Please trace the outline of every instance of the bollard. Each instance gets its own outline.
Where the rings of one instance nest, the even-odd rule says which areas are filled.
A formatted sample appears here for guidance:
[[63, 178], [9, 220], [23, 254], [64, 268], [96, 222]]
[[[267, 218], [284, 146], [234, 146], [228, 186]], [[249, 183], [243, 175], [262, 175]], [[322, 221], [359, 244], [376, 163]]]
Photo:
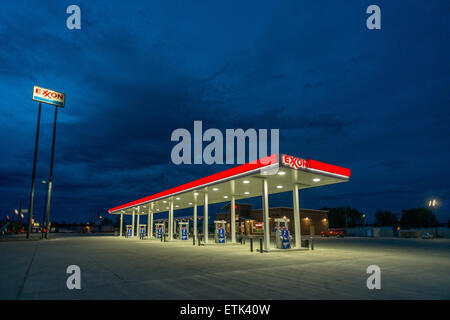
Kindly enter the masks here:
[[193, 246], [195, 246], [195, 235], [193, 235]]
[[310, 240], [311, 246], [311, 250], [314, 250], [314, 246], [313, 239], [311, 236]]
[[163, 242], [163, 235], [161, 233], [161, 242]]
[[264, 239], [260, 238], [260, 253], [263, 253], [263, 240]]
[[253, 252], [253, 238], [250, 238], [250, 251]]

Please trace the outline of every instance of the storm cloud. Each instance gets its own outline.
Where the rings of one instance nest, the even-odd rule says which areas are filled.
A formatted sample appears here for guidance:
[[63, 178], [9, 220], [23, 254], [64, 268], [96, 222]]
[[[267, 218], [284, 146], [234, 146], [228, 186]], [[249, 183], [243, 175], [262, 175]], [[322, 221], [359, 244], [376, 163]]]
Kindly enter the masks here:
[[[219, 2], [130, 1], [78, 1], [82, 11], [82, 30], [72, 31], [65, 27], [67, 1], [30, 2], [20, 1], [2, 1], [0, 13], [0, 90], [0, 143], [2, 158], [0, 165], [0, 214], [4, 215], [17, 207], [21, 198], [26, 205], [29, 195], [37, 112], [37, 104], [31, 101], [32, 86], [38, 85], [67, 93], [67, 106], [59, 112], [54, 179], [53, 216], [55, 220], [80, 221], [90, 218], [94, 207], [102, 210], [223, 170], [226, 166], [176, 166], [170, 162], [171, 132], [179, 127], [192, 130], [194, 120], [203, 120], [203, 128], [253, 128], [280, 129], [280, 152], [349, 167], [352, 171], [352, 182], [302, 192], [302, 206], [314, 208], [351, 205], [371, 215], [377, 209], [398, 210], [423, 205], [430, 196], [440, 197], [444, 204], [438, 211], [440, 220], [448, 219], [449, 186], [444, 182], [450, 180], [448, 132], [450, 93], [449, 29], [450, 4], [442, 1], [420, 1], [412, 5], [407, 1], [379, 1], [382, 12], [382, 30], [370, 31], [365, 28], [367, 1], [304, 3], [297, 1], [227, 1]], [[53, 108], [44, 105], [39, 154], [36, 211], [41, 212], [46, 186], [40, 182], [48, 178]], [[290, 195], [273, 197], [273, 205], [290, 205]]]

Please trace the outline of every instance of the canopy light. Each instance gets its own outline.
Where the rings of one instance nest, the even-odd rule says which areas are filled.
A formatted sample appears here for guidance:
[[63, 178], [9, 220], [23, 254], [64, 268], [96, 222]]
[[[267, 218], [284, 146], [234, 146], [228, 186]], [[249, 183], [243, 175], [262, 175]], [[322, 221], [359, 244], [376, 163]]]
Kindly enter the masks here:
[[276, 188], [280, 189], [284, 187], [282, 185], [278, 185]]
[[283, 171], [280, 171], [276, 174], [280, 175], [284, 175], [287, 174]]
[[315, 178], [314, 177], [313, 182], [319, 182], [320, 180], [320, 178]]
[[246, 184], [250, 183], [250, 181], [248, 180], [244, 180], [243, 183]]

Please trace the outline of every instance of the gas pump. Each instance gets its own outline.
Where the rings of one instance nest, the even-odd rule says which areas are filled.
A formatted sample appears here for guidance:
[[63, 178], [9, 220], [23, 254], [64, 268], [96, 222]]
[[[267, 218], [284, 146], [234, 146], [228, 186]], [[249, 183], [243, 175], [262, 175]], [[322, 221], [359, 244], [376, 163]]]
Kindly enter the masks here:
[[165, 223], [157, 223], [155, 224], [156, 232], [156, 237], [157, 239], [161, 239], [165, 231], [164, 232], [165, 228]]
[[127, 238], [131, 238], [132, 236], [132, 225], [127, 225], [126, 227], [127, 233], [126, 231], [126, 236]]
[[226, 220], [217, 220], [215, 222], [214, 220], [215, 226], [215, 241], [216, 243], [220, 243], [222, 244], [226, 242], [225, 231]]
[[276, 224], [276, 244], [277, 248], [282, 249], [290, 249], [290, 238], [288, 226], [290, 220], [286, 218], [278, 218], [274, 220]]
[[141, 240], [144, 239], [145, 239], [146, 231], [146, 226], [145, 224], [141, 224], [139, 227], [139, 235]]
[[182, 240], [188, 240], [188, 232], [189, 222], [181, 221], [177, 223], [179, 224], [179, 238]]

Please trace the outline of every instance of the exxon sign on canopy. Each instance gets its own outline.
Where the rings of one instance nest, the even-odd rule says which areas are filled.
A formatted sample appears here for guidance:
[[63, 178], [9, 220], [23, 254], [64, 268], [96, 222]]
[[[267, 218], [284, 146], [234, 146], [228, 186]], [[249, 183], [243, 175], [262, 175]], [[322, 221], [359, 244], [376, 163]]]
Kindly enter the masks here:
[[36, 86], [34, 86], [33, 91], [33, 100], [61, 107], [64, 107], [65, 103], [65, 94], [61, 93], [51, 90]]

